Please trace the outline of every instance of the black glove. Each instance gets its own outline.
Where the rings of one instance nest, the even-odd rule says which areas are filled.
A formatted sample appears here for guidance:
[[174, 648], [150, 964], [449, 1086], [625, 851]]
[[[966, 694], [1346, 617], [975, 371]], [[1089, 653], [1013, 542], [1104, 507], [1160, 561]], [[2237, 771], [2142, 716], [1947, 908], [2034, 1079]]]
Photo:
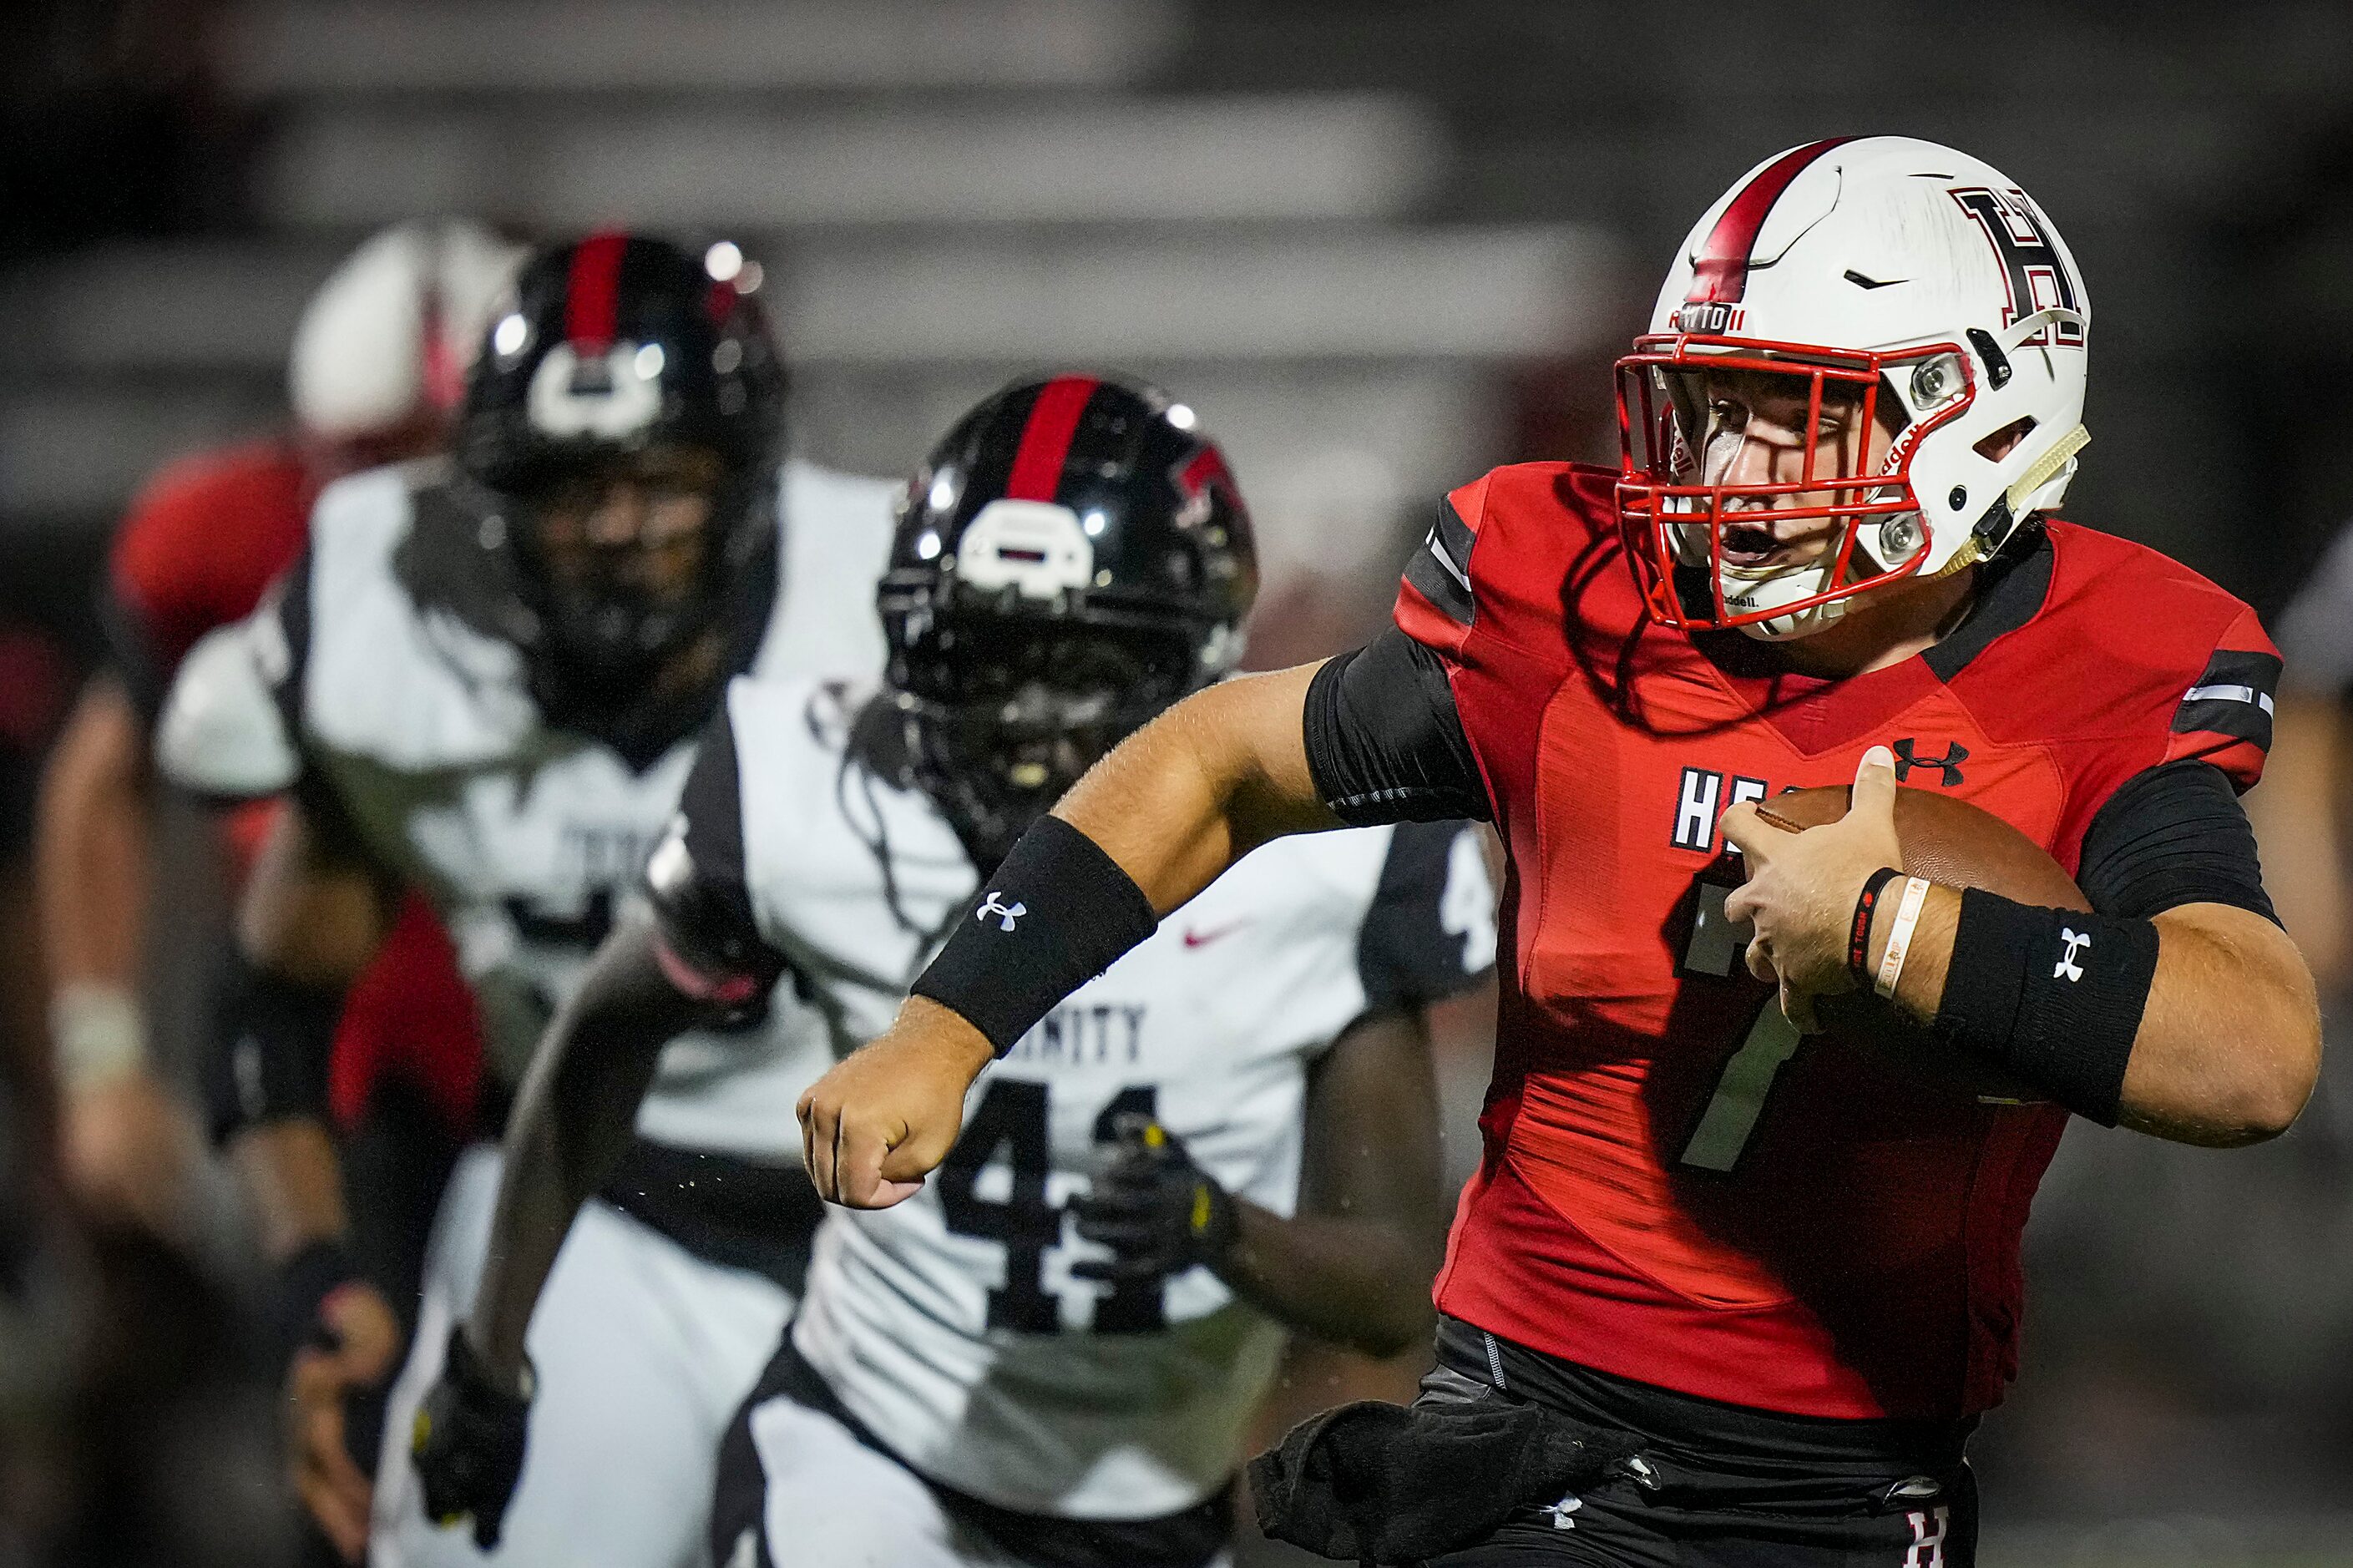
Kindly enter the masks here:
[[1234, 1198], [1195, 1163], [1182, 1143], [1150, 1116], [1128, 1111], [1114, 1121], [1118, 1150], [1094, 1182], [1091, 1193], [1072, 1205], [1080, 1237], [1113, 1249], [1112, 1258], [1077, 1261], [1071, 1271], [1079, 1278], [1109, 1281], [1173, 1275], [1198, 1264], [1214, 1268], [1225, 1259], [1239, 1234], [1240, 1216]]
[[521, 1398], [496, 1388], [471, 1349], [461, 1326], [452, 1330], [443, 1371], [418, 1409], [412, 1432], [412, 1458], [422, 1482], [425, 1511], [438, 1525], [456, 1524], [471, 1515], [475, 1543], [486, 1552], [498, 1545], [504, 1518], [523, 1466], [533, 1375], [527, 1366]]

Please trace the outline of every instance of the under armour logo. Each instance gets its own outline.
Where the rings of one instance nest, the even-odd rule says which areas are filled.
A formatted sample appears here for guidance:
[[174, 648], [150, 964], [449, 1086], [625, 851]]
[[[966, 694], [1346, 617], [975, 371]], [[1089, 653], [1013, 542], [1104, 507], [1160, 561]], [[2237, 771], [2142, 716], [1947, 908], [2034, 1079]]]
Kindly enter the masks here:
[[2063, 978], [2072, 983], [2080, 981], [2084, 971], [2073, 961], [2078, 951], [2091, 945], [2092, 938], [2087, 932], [2080, 934], [2063, 925], [2062, 939], [2067, 950], [2054, 967], [2052, 979]]
[[1011, 932], [1015, 931], [1018, 919], [1028, 912], [1025, 902], [1016, 902], [1008, 907], [1002, 902], [1000, 893], [991, 890], [983, 905], [976, 911], [976, 919], [985, 920], [992, 916], [998, 917], [1001, 931]]
[[1940, 773], [1940, 784], [1947, 788], [1957, 787], [1964, 781], [1959, 764], [1969, 756], [1968, 749], [1957, 742], [1949, 742], [1942, 757], [1919, 757], [1915, 755], [1915, 739], [1909, 737], [1894, 740], [1891, 746], [1895, 755], [1896, 780], [1900, 784], [1906, 782], [1911, 772], [1916, 768], [1933, 768]]

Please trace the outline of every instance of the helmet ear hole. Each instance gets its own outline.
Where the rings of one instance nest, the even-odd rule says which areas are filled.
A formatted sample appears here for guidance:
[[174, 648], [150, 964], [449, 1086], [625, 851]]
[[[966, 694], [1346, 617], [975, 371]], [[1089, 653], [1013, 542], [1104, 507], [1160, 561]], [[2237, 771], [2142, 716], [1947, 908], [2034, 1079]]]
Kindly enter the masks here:
[[2038, 421], [2031, 415], [2013, 421], [1979, 439], [1973, 447], [1977, 454], [1989, 462], [1999, 463], [2019, 446], [2038, 426]]

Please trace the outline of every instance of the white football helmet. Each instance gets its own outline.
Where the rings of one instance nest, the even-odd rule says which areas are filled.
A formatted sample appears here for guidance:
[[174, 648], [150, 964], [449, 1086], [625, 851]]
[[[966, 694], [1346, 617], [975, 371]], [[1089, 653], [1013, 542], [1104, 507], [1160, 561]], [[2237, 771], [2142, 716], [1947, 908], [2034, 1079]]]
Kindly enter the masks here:
[[296, 329], [289, 363], [289, 395], [298, 425], [322, 441], [353, 440], [393, 429], [423, 414], [446, 415], [456, 407], [477, 346], [500, 296], [511, 283], [523, 252], [477, 224], [454, 219], [405, 223], [374, 235], [339, 265], [309, 301]]
[[[2069, 248], [2031, 198], [1989, 163], [1929, 142], [1883, 136], [1816, 142], [1766, 161], [1738, 181], [1695, 225], [1659, 296], [1649, 331], [1617, 368], [1623, 460], [1618, 506], [1634, 568], [1654, 616], [1673, 626], [1730, 626], [1773, 640], [1806, 636], [1835, 621], [1854, 595], [1901, 577], [1949, 574], [1998, 552], [2027, 516], [2058, 505], [2088, 437], [2082, 425], [2090, 300]], [[1723, 422], [1745, 416], [1739, 399], [1713, 402], [1725, 384], [1776, 389], [1783, 405], [1802, 412], [1803, 437], [1732, 473], [1745, 437]], [[1828, 518], [1835, 526], [1820, 554], [1794, 564], [1757, 542], [1766, 514], [1778, 523]], [[1726, 549], [1725, 530], [1746, 526], [1746, 548]], [[1873, 454], [1874, 423], [1885, 449]]]

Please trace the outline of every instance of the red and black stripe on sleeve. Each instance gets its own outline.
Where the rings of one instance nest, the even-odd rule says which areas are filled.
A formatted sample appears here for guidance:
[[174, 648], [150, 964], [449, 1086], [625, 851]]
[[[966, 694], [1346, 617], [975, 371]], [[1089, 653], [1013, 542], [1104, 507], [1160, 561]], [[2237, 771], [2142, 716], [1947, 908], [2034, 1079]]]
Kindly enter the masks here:
[[2250, 612], [2243, 613], [2216, 647], [2195, 679], [2185, 689], [2171, 719], [2165, 761], [2198, 758], [2220, 767], [2241, 793], [2259, 780], [2272, 737], [2274, 706], [2284, 662]]
[[1473, 626], [1478, 608], [1472, 574], [1472, 561], [1489, 477], [1451, 492], [1440, 502], [1432, 525], [1407, 563], [1394, 611], [1396, 625], [1409, 637], [1445, 655], [1459, 652]]

